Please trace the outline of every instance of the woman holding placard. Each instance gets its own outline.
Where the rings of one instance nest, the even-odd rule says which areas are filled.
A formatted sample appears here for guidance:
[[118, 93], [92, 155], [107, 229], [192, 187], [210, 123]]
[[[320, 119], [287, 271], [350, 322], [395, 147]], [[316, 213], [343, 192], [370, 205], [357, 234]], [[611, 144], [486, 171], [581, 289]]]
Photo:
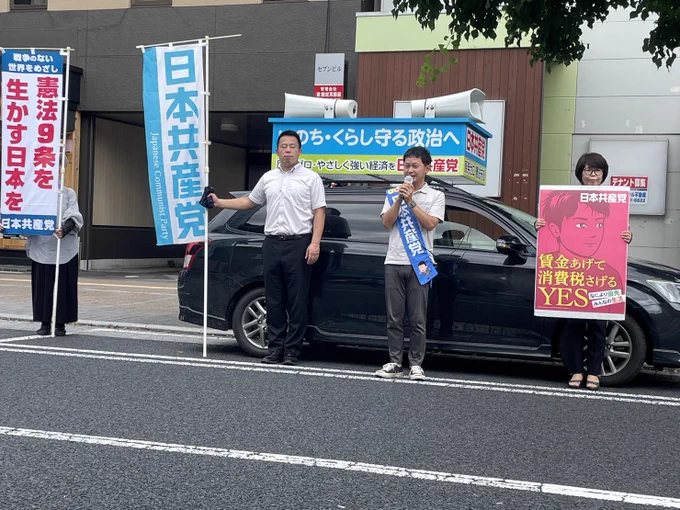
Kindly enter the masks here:
[[78, 317], [78, 297], [77, 292], [79, 240], [78, 234], [83, 225], [83, 218], [79, 210], [75, 191], [69, 188], [63, 188], [63, 199], [62, 226], [55, 229], [53, 235], [31, 235], [26, 238], [26, 253], [32, 262], [31, 276], [33, 315], [33, 320], [41, 323], [41, 327], [37, 330], [37, 334], [44, 335], [50, 334], [53, 308], [53, 292], [56, 268], [57, 248], [57, 238], [61, 239], [59, 275], [55, 336], [65, 336], [65, 323], [76, 322]]
[[[563, 362], [572, 375], [568, 385], [573, 388], [580, 388], [585, 381], [586, 389], [595, 390], [599, 388], [602, 363], [604, 359], [606, 344], [606, 321], [593, 319], [568, 319], [562, 337], [560, 348]], [[585, 186], [600, 186], [608, 176], [608, 164], [604, 157], [596, 153], [588, 153], [581, 156], [576, 164], [575, 175], [579, 182]], [[586, 339], [586, 366], [587, 376], [584, 380], [583, 351], [583, 342], [578, 339]], [[632, 234], [629, 229], [621, 232], [621, 238], [627, 243], [632, 242]], [[538, 218], [534, 224], [537, 230], [547, 225], [545, 218]], [[562, 228], [554, 225], [550, 228]]]

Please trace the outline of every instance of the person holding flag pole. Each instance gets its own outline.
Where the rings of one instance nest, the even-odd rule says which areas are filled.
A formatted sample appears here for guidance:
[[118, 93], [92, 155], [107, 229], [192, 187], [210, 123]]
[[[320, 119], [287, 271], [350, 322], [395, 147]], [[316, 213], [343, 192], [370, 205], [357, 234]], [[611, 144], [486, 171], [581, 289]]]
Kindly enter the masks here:
[[4, 176], [2, 184], [2, 217], [0, 232], [26, 238], [26, 254], [32, 261], [31, 281], [32, 287], [33, 320], [41, 323], [38, 335], [65, 336], [65, 324], [77, 321], [78, 233], [83, 224], [83, 218], [79, 211], [75, 191], [65, 187], [67, 116], [71, 48], [14, 48], [1, 50], [3, 78], [2, 96], [3, 144], [2, 170]]

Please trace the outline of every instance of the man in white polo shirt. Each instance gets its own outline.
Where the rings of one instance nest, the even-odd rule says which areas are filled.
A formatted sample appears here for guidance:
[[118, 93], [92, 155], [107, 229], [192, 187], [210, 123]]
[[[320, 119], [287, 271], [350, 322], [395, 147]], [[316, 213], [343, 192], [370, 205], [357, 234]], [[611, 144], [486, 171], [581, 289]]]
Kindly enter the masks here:
[[385, 378], [400, 377], [403, 373], [402, 364], [404, 345], [403, 321], [407, 309], [411, 327], [409, 352], [410, 378], [418, 380], [426, 378], [422, 367], [426, 349], [426, 328], [428, 295], [430, 287], [429, 283], [421, 284], [416, 271], [429, 275], [427, 263], [422, 261], [414, 266], [409, 258], [399, 229], [398, 220], [402, 214], [401, 209], [404, 203], [411, 210], [420, 227], [425, 245], [421, 248], [427, 251], [432, 262], [433, 237], [436, 226], [444, 219], [445, 209], [445, 198], [443, 193], [430, 187], [425, 181], [426, 174], [430, 171], [432, 160], [430, 152], [424, 147], [411, 147], [404, 155], [404, 175], [412, 177], [412, 183], [404, 182], [398, 189], [399, 193], [392, 206], [386, 198], [381, 215], [383, 226], [390, 230], [388, 250], [385, 262], [385, 283], [388, 345], [390, 361], [376, 372], [376, 376]]
[[228, 209], [243, 210], [266, 204], [265, 239], [263, 246], [263, 256], [269, 354], [261, 362], [272, 364], [282, 362], [287, 365], [297, 364], [308, 321], [308, 299], [312, 265], [318, 260], [325, 219], [325, 195], [322, 181], [319, 175], [301, 165], [299, 159], [301, 152], [301, 141], [297, 132], [288, 130], [281, 133], [277, 141], [278, 166], [263, 175], [249, 196], [232, 199], [220, 199], [214, 194], [208, 195], [216, 207]]

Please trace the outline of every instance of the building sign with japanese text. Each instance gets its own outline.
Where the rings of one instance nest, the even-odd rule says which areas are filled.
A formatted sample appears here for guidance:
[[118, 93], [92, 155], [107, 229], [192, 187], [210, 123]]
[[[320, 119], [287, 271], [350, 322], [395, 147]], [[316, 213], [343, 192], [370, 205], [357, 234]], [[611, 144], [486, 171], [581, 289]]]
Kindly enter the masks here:
[[535, 316], [621, 320], [625, 319], [628, 246], [620, 236], [623, 231], [628, 230], [631, 199], [629, 188], [609, 186], [541, 186], [539, 199], [540, 207], [539, 217], [545, 220], [546, 226], [539, 230], [536, 263], [535, 300]]
[[1, 117], [2, 121], [1, 202], [0, 213], [4, 234], [15, 235], [52, 235], [57, 225], [60, 149], [62, 139], [63, 91], [63, 55], [58, 51], [8, 50], [2, 54], [2, 70]]
[[202, 43], [172, 47], [158, 47], [147, 49], [144, 53], [143, 94], [150, 191], [158, 245], [184, 244], [205, 239], [205, 209], [199, 204], [205, 181], [205, 139], [203, 49]]
[[645, 176], [612, 176], [610, 182], [612, 186], [618, 186], [629, 187], [631, 190], [631, 204], [648, 204], [649, 177]]
[[344, 98], [345, 53], [322, 53], [316, 54], [315, 63], [314, 97], [340, 99]]
[[429, 148], [433, 159], [430, 175], [454, 182], [470, 184], [486, 184], [487, 141], [492, 135], [469, 119], [390, 119], [386, 118], [358, 119], [313, 119], [285, 118], [269, 120], [274, 124], [272, 166], [277, 165], [276, 140], [282, 131], [292, 129], [300, 135], [302, 143], [302, 154], [300, 161], [304, 166], [322, 174], [371, 174], [392, 175], [401, 174], [403, 170], [403, 154], [409, 147], [422, 146]]

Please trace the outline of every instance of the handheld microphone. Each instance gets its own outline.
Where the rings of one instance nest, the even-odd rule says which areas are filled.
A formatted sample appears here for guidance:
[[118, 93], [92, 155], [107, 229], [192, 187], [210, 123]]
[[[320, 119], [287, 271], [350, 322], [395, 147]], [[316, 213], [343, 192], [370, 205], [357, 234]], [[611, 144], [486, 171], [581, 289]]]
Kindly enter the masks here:
[[404, 183], [413, 184], [414, 180], [412, 176], [408, 175], [406, 175], [404, 179]]

